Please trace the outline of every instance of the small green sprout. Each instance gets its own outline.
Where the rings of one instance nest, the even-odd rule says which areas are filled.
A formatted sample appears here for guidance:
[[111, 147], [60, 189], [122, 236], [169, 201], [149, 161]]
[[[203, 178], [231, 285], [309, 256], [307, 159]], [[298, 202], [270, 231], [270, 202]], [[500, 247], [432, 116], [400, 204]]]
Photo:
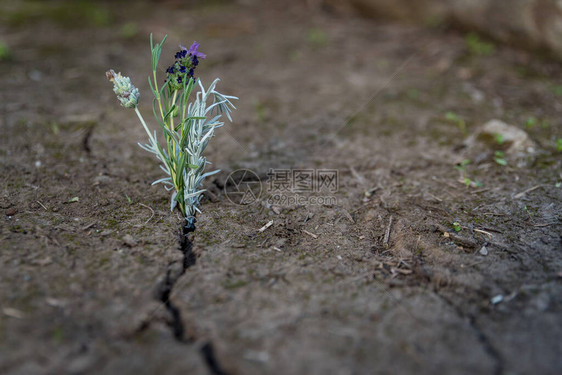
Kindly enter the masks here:
[[456, 231], [454, 232], [459, 232], [461, 231], [461, 227], [460, 223], [455, 221], [455, 222], [452, 223], [453, 229]]
[[562, 85], [552, 85], [550, 88], [554, 95], [557, 96], [562, 96]]
[[531, 116], [526, 121], [525, 126], [527, 129], [531, 129], [535, 127], [537, 125], [538, 121], [535, 117]]
[[494, 155], [494, 161], [498, 164], [502, 166], [507, 166], [507, 164], [508, 164], [502, 151], [496, 151]]
[[1, 41], [0, 42], [0, 61], [5, 61], [10, 60], [12, 56], [11, 51], [8, 45], [5, 43]]
[[263, 122], [267, 119], [266, 110], [264, 104], [264, 103], [259, 100], [255, 100], [254, 102], [254, 106], [256, 114], [258, 121]]
[[468, 134], [467, 133], [466, 124], [464, 120], [459, 116], [455, 113], [450, 111], [445, 114], [445, 119], [450, 122], [455, 124], [464, 135]]
[[408, 97], [412, 100], [418, 100], [420, 96], [420, 92], [418, 89], [412, 88], [413, 89], [409, 89], [407, 92]]
[[308, 43], [315, 47], [322, 47], [328, 44], [328, 39], [326, 33], [322, 30], [317, 28], [313, 28], [309, 30], [308, 29], [307, 38]]
[[58, 135], [60, 131], [60, 129], [59, 124], [55, 121], [54, 121], [50, 123], [50, 128], [53, 133], [53, 134]]
[[464, 159], [464, 160], [459, 163], [459, 164], [455, 166], [455, 170], [456, 169], [460, 171], [464, 171], [466, 170], [466, 166], [470, 164], [472, 161], [469, 159]]
[[503, 134], [499, 133], [495, 133], [494, 135], [494, 139], [495, 141], [498, 145], [502, 145], [505, 141]]
[[530, 219], [532, 219], [533, 216], [528, 207], [525, 205], [523, 209], [527, 214]]
[[558, 152], [562, 152], [562, 138], [557, 138], [556, 143], [556, 148]]
[[472, 32], [467, 35], [465, 40], [467, 48], [470, 54], [474, 55], [483, 56], [489, 56], [495, 52], [495, 48], [494, 44], [484, 41], [480, 38], [478, 34]]
[[465, 177], [464, 180], [463, 180], [466, 187], [475, 187], [479, 188], [483, 187], [483, 183], [479, 181], [474, 181], [470, 179]]

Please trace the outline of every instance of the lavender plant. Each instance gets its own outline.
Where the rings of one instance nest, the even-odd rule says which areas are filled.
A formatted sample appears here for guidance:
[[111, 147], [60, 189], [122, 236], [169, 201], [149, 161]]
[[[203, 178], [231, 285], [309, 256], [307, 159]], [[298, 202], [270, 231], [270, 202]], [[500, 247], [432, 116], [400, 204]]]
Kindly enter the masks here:
[[[189, 49], [180, 44], [180, 50], [175, 55], [175, 61], [166, 70], [166, 79], [162, 86], [158, 87], [157, 68], [166, 36], [161, 43], [153, 44], [151, 33], [150, 40], [152, 56], [152, 76], [148, 78], [154, 98], [152, 105], [154, 116], [162, 129], [165, 147], [160, 146], [155, 131], [151, 132], [138, 108], [140, 94], [138, 89], [132, 84], [130, 78], [110, 70], [106, 73], [107, 77], [114, 85], [113, 89], [122, 106], [134, 109], [149, 138], [149, 142], [145, 144], [138, 143], [140, 147], [153, 154], [161, 164], [160, 166], [166, 176], [153, 182], [153, 186], [161, 182], [168, 191], [172, 191], [170, 207], [172, 212], [177, 206], [187, 222], [186, 228], [194, 230], [196, 213], [201, 212], [199, 206], [204, 190], [200, 187], [204, 179], [219, 172], [219, 170], [205, 172], [207, 164], [212, 164], [202, 155], [214, 133], [215, 129], [224, 125], [221, 119], [224, 113], [231, 122], [231, 112], [235, 108], [231, 101], [239, 98], [219, 93], [216, 89], [219, 78], [215, 79], [206, 90], [200, 80], [193, 75], [201, 59], [205, 59], [206, 55], [198, 51], [199, 44], [195, 41]], [[194, 99], [190, 101], [191, 95], [198, 85], [199, 89]]]

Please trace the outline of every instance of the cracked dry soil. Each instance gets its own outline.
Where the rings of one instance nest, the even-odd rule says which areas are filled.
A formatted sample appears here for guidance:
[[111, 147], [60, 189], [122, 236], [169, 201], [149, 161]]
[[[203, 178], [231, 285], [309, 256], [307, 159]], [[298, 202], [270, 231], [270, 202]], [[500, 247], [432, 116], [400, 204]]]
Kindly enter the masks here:
[[[0, 227], [0, 373], [7, 374], [210, 374], [360, 374], [364, 373], [555, 374], [562, 372], [561, 158], [554, 141], [561, 136], [560, 63], [526, 52], [499, 45], [489, 57], [470, 54], [462, 34], [348, 17], [296, 2], [218, 2], [186, 6], [173, 2], [137, 2], [133, 5], [97, 1], [94, 10], [110, 16], [104, 24], [67, 24], [49, 12], [15, 14], [14, 2], [2, 2], [1, 34], [12, 50], [12, 59], [0, 62], [0, 176], [2, 220]], [[207, 182], [208, 194], [194, 233], [177, 238], [181, 220], [170, 212], [166, 191], [150, 183], [161, 177], [153, 160], [135, 145], [145, 137], [132, 112], [119, 107], [103, 74], [109, 67], [130, 76], [141, 90], [142, 111], [150, 116], [149, 90], [145, 78], [150, 67], [147, 37], [151, 31], [159, 38], [169, 35], [162, 59], [164, 66], [178, 44], [197, 40], [208, 57], [198, 71], [205, 83], [219, 75], [221, 91], [240, 97], [234, 123], [218, 130], [207, 156], [222, 172]], [[259, 175], [266, 190], [269, 169], [329, 169], [338, 171], [337, 204], [267, 205], [267, 191], [255, 205], [241, 206], [228, 202], [224, 188], [229, 172], [245, 167]], [[484, 145], [476, 152], [464, 143], [485, 121], [499, 119], [526, 131], [536, 145], [536, 154], [526, 157], [520, 167], [509, 155], [507, 167], [496, 164], [492, 158], [499, 145]], [[450, 111], [465, 119], [466, 131], [445, 117]], [[121, 24], [135, 23], [137, 34], [124, 33]], [[454, 167], [465, 159], [473, 160], [461, 172]], [[461, 174], [482, 186], [466, 187]], [[258, 230], [273, 219], [273, 224], [262, 232]]]

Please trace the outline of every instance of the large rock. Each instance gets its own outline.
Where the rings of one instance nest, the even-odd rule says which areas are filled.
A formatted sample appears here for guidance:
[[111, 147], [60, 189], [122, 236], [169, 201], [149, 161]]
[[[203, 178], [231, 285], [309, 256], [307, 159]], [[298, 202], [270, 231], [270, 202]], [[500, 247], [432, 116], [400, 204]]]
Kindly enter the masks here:
[[477, 161], [482, 160], [488, 156], [492, 157], [494, 151], [500, 151], [504, 152], [506, 157], [518, 167], [528, 166], [533, 160], [537, 147], [525, 131], [517, 127], [503, 122], [499, 120], [490, 120], [479, 128], [469, 137], [465, 141], [466, 151], [464, 156]]
[[323, 0], [328, 4], [335, 7], [350, 6], [361, 12], [364, 16], [377, 17], [389, 17], [397, 19], [422, 22], [430, 22], [443, 21], [464, 29], [476, 30], [500, 41], [535, 48], [546, 48], [555, 53], [558, 57], [562, 58], [562, 2], [555, 0], [392, 0]]
[[504, 148], [506, 153], [514, 155], [526, 153], [534, 153], [536, 146], [525, 131], [515, 126], [507, 124], [499, 120], [490, 120], [479, 129], [476, 134], [479, 140], [484, 141], [489, 143], [493, 140], [498, 147], [498, 136], [501, 140], [500, 145]]

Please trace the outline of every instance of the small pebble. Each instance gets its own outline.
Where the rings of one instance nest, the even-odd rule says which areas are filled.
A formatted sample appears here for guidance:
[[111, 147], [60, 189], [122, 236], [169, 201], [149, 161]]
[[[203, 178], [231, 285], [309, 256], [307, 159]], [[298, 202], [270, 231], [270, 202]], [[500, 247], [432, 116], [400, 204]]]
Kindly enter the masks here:
[[503, 301], [503, 295], [499, 294], [501, 295], [497, 295], [492, 298], [491, 298], [490, 302], [495, 305], [496, 304], [497, 304]]
[[137, 245], [137, 241], [130, 235], [128, 234], [123, 237], [123, 241], [125, 245], [130, 247], [134, 247]]
[[105, 175], [99, 175], [93, 179], [95, 185], [104, 184], [110, 183], [111, 179], [109, 176]]
[[488, 251], [486, 247], [487, 246], [482, 246], [482, 247], [479, 252], [481, 255], [486, 256], [488, 255]]
[[7, 216], [14, 216], [18, 211], [16, 207], [10, 207], [12, 208], [8, 208], [5, 212]]

